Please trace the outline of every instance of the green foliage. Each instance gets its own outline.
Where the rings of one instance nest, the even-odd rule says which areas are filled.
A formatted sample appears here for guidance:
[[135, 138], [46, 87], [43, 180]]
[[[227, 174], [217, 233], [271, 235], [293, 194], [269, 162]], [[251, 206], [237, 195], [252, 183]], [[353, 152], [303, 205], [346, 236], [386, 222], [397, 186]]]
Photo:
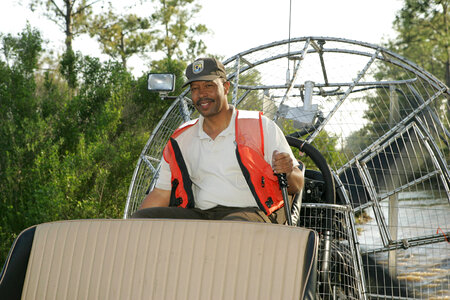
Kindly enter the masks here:
[[[413, 62], [432, 74], [448, 86], [450, 85], [450, 46], [449, 19], [450, 13], [448, 9], [449, 2], [438, 0], [404, 0], [404, 6], [397, 14], [393, 25], [398, 34], [396, 38], [388, 41], [386, 47]], [[352, 135], [347, 146], [347, 151], [356, 151], [360, 148], [370, 145], [375, 139], [392, 127], [396, 120], [402, 119], [409, 114], [423, 102], [417, 95], [430, 95], [431, 92], [426, 85], [416, 84], [404, 88], [396, 85], [394, 91], [388, 88], [378, 89], [375, 96], [367, 99], [369, 107], [365, 114], [365, 119], [369, 121], [362, 129]], [[378, 65], [379, 70], [375, 76], [377, 80], [388, 80], [409, 79], [413, 77], [411, 73], [403, 68], [388, 64]], [[430, 104], [430, 108], [435, 112], [445, 127], [449, 130], [450, 124], [444, 121], [449, 119], [448, 99], [440, 97]], [[442, 144], [441, 149], [448, 154], [448, 145]], [[415, 93], [410, 91], [416, 89]]]
[[202, 40], [197, 37], [206, 34], [210, 33], [206, 26], [202, 24], [199, 24], [194, 27], [190, 27], [188, 31], [187, 40], [186, 56], [183, 56], [185, 60], [189, 61], [193, 61], [201, 55], [206, 53], [206, 46], [203, 40]]
[[[319, 151], [323, 156], [332, 169], [337, 169], [341, 167], [346, 161], [345, 155], [338, 149], [338, 136], [332, 133], [322, 130], [310, 144]], [[307, 156], [296, 148], [292, 147], [294, 155], [297, 159], [302, 161], [305, 165], [307, 169], [319, 170], [315, 164], [312, 159]], [[283, 131], [286, 135], [291, 134], [297, 131], [299, 129], [294, 128], [292, 120], [280, 119], [278, 124]], [[299, 139], [303, 139], [306, 140], [306, 137], [305, 137]]]
[[31, 28], [28, 23], [25, 29], [18, 37], [14, 37], [10, 34], [4, 37], [2, 43], [2, 51], [6, 61], [12, 63], [11, 68], [23, 70], [28, 76], [32, 74], [38, 64], [38, 53], [42, 51], [42, 43], [43, 41], [40, 32]]
[[33, 160], [36, 151], [40, 152], [40, 139], [39, 132], [43, 124], [39, 119], [36, 113], [38, 109], [38, 103], [33, 96], [35, 85], [32, 74], [35, 68], [42, 41], [39, 33], [28, 26], [17, 38], [10, 35], [3, 38], [1, 42], [5, 60], [0, 62], [0, 149], [0, 196], [0, 223], [2, 242], [0, 248], [3, 259], [13, 239], [19, 230], [23, 229], [27, 216], [27, 201], [25, 201], [31, 188], [27, 183], [32, 179], [32, 174], [28, 173], [29, 161]]
[[69, 87], [75, 88], [77, 83], [77, 76], [75, 68], [77, 57], [73, 50], [72, 44], [74, 36], [84, 33], [87, 31], [89, 17], [92, 15], [92, 6], [102, 0], [79, 0], [81, 1], [73, 0], [29, 0], [29, 7], [33, 12], [40, 9], [47, 18], [52, 21], [61, 28], [65, 35], [65, 50], [62, 56], [60, 70], [66, 80], [67, 80]]
[[[338, 143], [339, 141], [339, 137], [333, 133], [322, 130], [319, 134], [314, 140], [312, 144], [324, 157], [328, 164], [330, 165], [332, 169], [336, 170], [338, 169], [347, 162], [347, 157], [342, 151], [339, 147]], [[315, 167], [311, 167], [312, 161], [308, 158], [305, 162], [307, 168], [318, 169]]]
[[71, 47], [68, 47], [62, 56], [60, 63], [60, 65], [59, 70], [61, 74], [66, 80], [70, 88], [75, 89], [77, 86], [77, 73], [76, 68], [77, 60], [79, 59], [79, 55], [78, 55], [73, 51]]
[[[263, 102], [262, 91], [253, 91], [245, 95], [245, 101], [237, 104], [239, 109], [250, 110], [254, 110], [263, 111], [266, 116], [271, 119], [274, 118], [272, 114], [264, 110], [264, 106]], [[252, 70], [251, 72], [247, 72], [239, 75], [239, 85], [250, 85], [248, 86], [257, 85], [261, 82], [261, 74], [256, 70]], [[230, 103], [232, 103], [235, 90], [234, 79], [230, 79], [232, 84], [228, 95], [228, 99]], [[236, 101], [242, 98], [247, 91], [240, 89], [236, 95]], [[228, 74], [235, 72], [233, 68]]]
[[[146, 76], [135, 79], [117, 62], [101, 62], [97, 58], [78, 56], [75, 66], [78, 77], [76, 89], [70, 88], [54, 72], [36, 73], [43, 43], [38, 32], [28, 27], [16, 37], [9, 35], [1, 38], [3, 54], [0, 60], [0, 168], [0, 259], [4, 260], [13, 240], [20, 231], [32, 225], [55, 220], [93, 218], [121, 218], [130, 182], [137, 158], [151, 132], [170, 103], [159, 99], [159, 95], [149, 93], [146, 88]], [[179, 77], [177, 85], [181, 86], [185, 62], [163, 60], [154, 63], [154, 71], [177, 73]]]
[[86, 32], [86, 28], [90, 15], [92, 15], [92, 9], [93, 5], [103, 1], [99, 0], [29, 0], [28, 2], [30, 10], [34, 12], [37, 11], [41, 11], [48, 19], [52, 21], [62, 29], [66, 36], [66, 44], [72, 41], [72, 37]]
[[449, 1], [444, 0], [404, 0], [404, 7], [397, 14], [394, 23], [394, 29], [398, 32], [398, 36], [394, 39], [389, 41], [387, 47], [414, 62], [450, 86], [450, 39], [449, 24], [450, 20]]
[[103, 52], [114, 59], [120, 59], [124, 68], [126, 68], [128, 59], [135, 54], [142, 53], [149, 49], [153, 42], [154, 37], [154, 33], [151, 29], [151, 25], [148, 18], [142, 18], [134, 14], [129, 14], [121, 17], [115, 14], [110, 7], [107, 14], [96, 15], [89, 27], [89, 33], [91, 37], [96, 36]]
[[155, 13], [152, 14], [152, 19], [163, 27], [158, 33], [155, 51], [163, 51], [169, 60], [176, 59], [189, 61], [193, 60], [205, 52], [206, 47], [200, 36], [208, 32], [206, 26], [201, 24], [191, 24], [191, 19], [200, 11], [201, 6], [195, 3], [195, 0], [153, 0], [158, 3], [155, 9]]

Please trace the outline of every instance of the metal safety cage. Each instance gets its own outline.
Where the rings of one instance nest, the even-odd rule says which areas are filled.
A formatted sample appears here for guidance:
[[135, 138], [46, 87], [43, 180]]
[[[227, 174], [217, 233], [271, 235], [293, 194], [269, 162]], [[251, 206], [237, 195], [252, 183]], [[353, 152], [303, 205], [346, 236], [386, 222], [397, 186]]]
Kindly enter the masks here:
[[[280, 126], [285, 134], [301, 138], [316, 148], [324, 155], [336, 177], [345, 196], [342, 204], [350, 211], [343, 214], [355, 220], [355, 235], [344, 239], [354, 258], [361, 263], [361, 270], [355, 269], [351, 276], [359, 289], [347, 296], [367, 299], [388, 298], [427, 298], [450, 297], [449, 247], [450, 219], [449, 127], [450, 93], [448, 88], [431, 74], [404, 58], [380, 46], [347, 39], [326, 37], [302, 37], [270, 43], [241, 52], [223, 61], [232, 86], [228, 101], [239, 109], [260, 110]], [[123, 218], [128, 218], [137, 208], [157, 179], [163, 148], [172, 133], [181, 123], [197, 117], [187, 88], [172, 104], [153, 131], [138, 160], [129, 191]], [[299, 155], [309, 169], [313, 167], [309, 159]], [[342, 250], [343, 244], [334, 240], [336, 247]], [[347, 288], [335, 292], [351, 290]]]

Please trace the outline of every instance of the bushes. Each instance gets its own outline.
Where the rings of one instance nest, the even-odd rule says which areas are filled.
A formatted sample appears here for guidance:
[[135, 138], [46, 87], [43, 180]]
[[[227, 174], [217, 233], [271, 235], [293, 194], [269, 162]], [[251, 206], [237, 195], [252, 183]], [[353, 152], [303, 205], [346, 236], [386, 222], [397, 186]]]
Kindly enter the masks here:
[[[18, 37], [6, 36], [1, 39], [3, 55], [0, 59], [0, 259], [1, 266], [14, 239], [20, 231], [35, 224], [64, 219], [103, 218], [121, 218], [134, 168], [140, 153], [151, 131], [170, 103], [163, 102], [155, 95], [150, 95], [146, 88], [146, 77], [135, 79], [120, 64], [112, 62], [101, 63], [97, 58], [77, 56], [77, 88], [72, 90], [57, 72], [41, 72], [37, 71], [42, 42], [39, 33], [27, 27]], [[179, 69], [185, 67], [181, 62]]]

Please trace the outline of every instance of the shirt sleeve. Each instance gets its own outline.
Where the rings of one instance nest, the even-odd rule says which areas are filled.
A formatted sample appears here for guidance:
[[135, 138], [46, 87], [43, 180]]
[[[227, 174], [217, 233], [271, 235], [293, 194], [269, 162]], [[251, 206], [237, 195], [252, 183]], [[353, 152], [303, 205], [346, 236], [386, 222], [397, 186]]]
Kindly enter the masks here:
[[164, 158], [162, 158], [161, 163], [160, 171], [158, 175], [159, 175], [155, 187], [164, 190], [171, 190], [171, 173], [169, 164], [166, 162]]
[[293, 161], [293, 166], [298, 166], [299, 164], [293, 153], [291, 148], [288, 143], [283, 132], [282, 131], [275, 122], [271, 120], [264, 116], [262, 116], [262, 120], [264, 136], [264, 152], [265, 160], [272, 166], [272, 155], [275, 150], [280, 152], [284, 152], [290, 154]]

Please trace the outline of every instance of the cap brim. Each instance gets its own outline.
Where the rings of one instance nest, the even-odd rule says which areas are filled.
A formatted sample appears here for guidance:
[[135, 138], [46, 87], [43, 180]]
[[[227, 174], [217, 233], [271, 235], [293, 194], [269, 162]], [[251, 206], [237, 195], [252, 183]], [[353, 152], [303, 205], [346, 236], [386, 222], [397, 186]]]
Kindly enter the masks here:
[[218, 75], [205, 75], [203, 76], [199, 76], [189, 80], [184, 83], [182, 87], [184, 88], [185, 87], [191, 83], [197, 81], [212, 81], [216, 79], [222, 77]]

